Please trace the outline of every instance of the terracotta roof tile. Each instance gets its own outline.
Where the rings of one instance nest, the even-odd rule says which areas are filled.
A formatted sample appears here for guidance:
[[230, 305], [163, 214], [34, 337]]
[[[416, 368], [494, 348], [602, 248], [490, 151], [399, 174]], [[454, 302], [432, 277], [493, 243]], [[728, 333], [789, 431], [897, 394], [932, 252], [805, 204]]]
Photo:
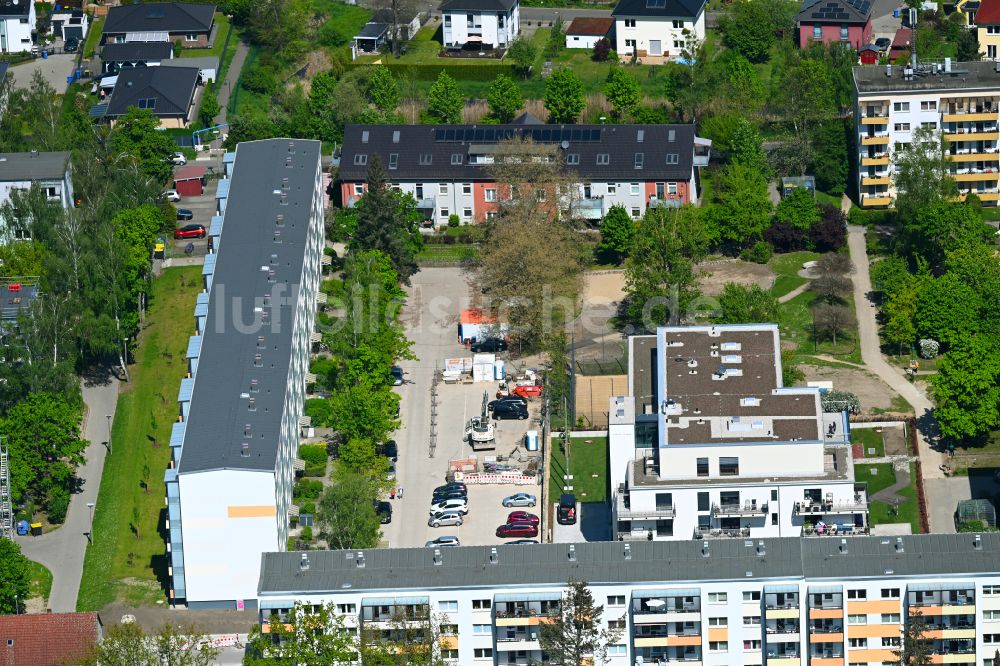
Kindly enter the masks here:
[[97, 613], [66, 613], [62, 614], [35, 614], [8, 616], [0, 616], [0, 666], [52, 666], [58, 664], [77, 663], [83, 658], [100, 635], [100, 621]]
[[610, 18], [588, 17], [578, 17], [573, 19], [568, 28], [565, 34], [572, 35], [606, 36], [614, 25], [614, 19]]

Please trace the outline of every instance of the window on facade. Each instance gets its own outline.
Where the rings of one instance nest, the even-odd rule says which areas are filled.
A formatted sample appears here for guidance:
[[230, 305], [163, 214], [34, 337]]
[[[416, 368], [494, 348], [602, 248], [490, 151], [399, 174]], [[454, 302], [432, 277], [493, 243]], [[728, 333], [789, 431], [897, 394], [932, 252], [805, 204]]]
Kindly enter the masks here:
[[421, 154], [419, 160], [419, 164], [422, 166], [428, 166], [432, 164], [432, 154]]
[[710, 501], [708, 492], [698, 492], [697, 497], [697, 511], [710, 511]]
[[580, 161], [579, 154], [567, 154], [567, 165], [578, 165]]
[[636, 45], [636, 40], [632, 39], [626, 39], [625, 42], [626, 49], [630, 48], [634, 49]]
[[440, 211], [440, 215], [438, 215], [442, 218], [448, 218], [450, 215], [450, 210], [447, 208], [441, 208]]
[[448, 184], [446, 183], [439, 183], [439, 194], [445, 195], [448, 194]]
[[441, 648], [441, 655], [442, 659], [449, 660], [457, 660], [459, 656], [459, 649]]
[[867, 624], [867, 614], [848, 614], [848, 624], [856, 625], [860, 625]]
[[708, 594], [708, 603], [726, 603], [728, 596], [726, 592], [712, 592]]
[[696, 473], [698, 477], [709, 477], [709, 459], [706, 457], [703, 458], [697, 458], [696, 463]]
[[910, 108], [910, 102], [893, 102], [893, 112], [909, 112]]
[[771, 516], [771, 525], [773, 526], [778, 525], [778, 513], [772, 513]]
[[746, 602], [753, 602], [760, 601], [761, 597], [760, 591], [745, 591], [742, 593], [743, 601]]
[[491, 625], [487, 624], [473, 624], [473, 633], [478, 635], [491, 634]]
[[900, 613], [882, 613], [881, 616], [881, 623], [886, 624], [896, 624], [900, 622]]
[[1000, 643], [1000, 634], [983, 634], [983, 641], [986, 643]]
[[439, 609], [444, 612], [457, 612], [458, 608], [458, 604], [457, 600], [446, 600], [439, 602]]
[[493, 654], [492, 648], [474, 648], [474, 658], [480, 659], [485, 658], [492, 658]]
[[728, 651], [728, 641], [709, 641], [709, 652], [723, 652]]
[[625, 595], [609, 595], [607, 598], [607, 605], [612, 606], [623, 606], [625, 603]]
[[900, 637], [882, 637], [881, 642], [882, 647], [896, 647], [900, 645]]
[[488, 599], [474, 599], [472, 602], [472, 608], [475, 610], [488, 610], [492, 608], [492, 600]]
[[632, 28], [636, 27], [636, 20], [634, 19], [625, 19], [624, 23], [626, 28]]
[[637, 181], [630, 184], [630, 195], [640, 195], [640, 185]]
[[724, 627], [728, 626], [728, 619], [725, 617], [709, 617], [709, 626], [720, 627]]
[[634, 218], [638, 218], [641, 216], [641, 212], [639, 208], [638, 207], [634, 207], [632, 208], [631, 209], [631, 216]]
[[451, 27], [452, 25], [452, 17], [449, 13], [444, 16], [444, 26], [447, 27]]
[[683, 29], [684, 27], [684, 21], [680, 20], [672, 20], [672, 25], [674, 29]]
[[921, 111], [935, 111], [937, 107], [936, 101], [923, 101], [919, 104], [921, 104]]
[[987, 621], [993, 621], [1000, 620], [1000, 610], [983, 610], [983, 619]]
[[610, 195], [616, 195], [617, 193], [617, 184], [615, 183], [608, 183], [607, 186], [607, 194]]
[[362, 166], [367, 164], [368, 158], [367, 154], [355, 154], [354, 159], [354, 165]]
[[739, 476], [739, 459], [736, 457], [720, 457], [719, 462], [719, 470], [720, 476]]
[[610, 656], [627, 656], [627, 646], [623, 644], [616, 644], [614, 645], [609, 645], [607, 649], [607, 654]]
[[538, 188], [535, 192], [535, 197], [537, 202], [546, 202], [546, 193], [544, 189]]
[[462, 158], [462, 154], [452, 154], [451, 159], [451, 165], [461, 165], [463, 160]]
[[983, 595], [992, 596], [996, 595], [1000, 595], [1000, 585], [984, 585], [982, 589]]
[[864, 589], [848, 589], [848, 599], [855, 599], [862, 600], [867, 598], [867, 591]]
[[841, 25], [840, 30], [840, 40], [847, 40], [849, 37], [849, 29], [847, 25]]
[[472, 184], [470, 183], [463, 183], [462, 186], [462, 190], [463, 194], [468, 195], [472, 194]]
[[667, 185], [667, 191], [668, 195], [676, 195], [678, 192], [678, 187], [676, 182], [668, 182]]
[[186, 34], [185, 37], [185, 41], [189, 42], [193, 42], [198, 41], [199, 36], [196, 34]]
[[813, 24], [813, 39], [822, 39], [822, 26], [819, 24]]
[[867, 638], [849, 638], [849, 646], [852, 648], [862, 648], [867, 647]]
[[881, 588], [881, 598], [886, 599], [896, 599], [900, 598], [900, 588]]
[[761, 649], [761, 640], [743, 640], [743, 650], [756, 652]]
[[743, 622], [744, 626], [759, 626], [761, 622], [761, 616], [743, 616]]
[[58, 195], [58, 189], [55, 187], [47, 187], [46, 189], [46, 193], [47, 197], [52, 198], [57, 197]]
[[655, 497], [656, 507], [657, 510], [664, 510], [672, 508], [673, 504], [672, 499], [672, 493], [656, 493]]
[[997, 56], [998, 50], [996, 45], [987, 45], [987, 58], [992, 60], [996, 60]]
[[467, 219], [471, 219], [472, 217], [472, 208], [467, 207], [463, 209], [463, 217]]
[[895, 131], [900, 132], [906, 132], [910, 131], [910, 123], [895, 123], [894, 126]]
[[485, 202], [497, 202], [497, 190], [493, 188], [486, 188], [485, 191]]
[[675, 39], [674, 38], [673, 43], [674, 48], [678, 49], [682, 49], [685, 48], [685, 41], [680, 39]]
[[398, 168], [398, 153], [390, 153], [389, 157], [388, 166], [389, 170], [394, 170]]
[[597, 165], [608, 165], [610, 161], [610, 156], [606, 153], [601, 153], [597, 155], [596, 160]]
[[679, 163], [679, 154], [675, 153], [667, 153], [666, 156], [666, 164], [671, 165], [675, 165]]
[[356, 604], [338, 604], [337, 609], [338, 613], [345, 614], [352, 614], [356, 612]]

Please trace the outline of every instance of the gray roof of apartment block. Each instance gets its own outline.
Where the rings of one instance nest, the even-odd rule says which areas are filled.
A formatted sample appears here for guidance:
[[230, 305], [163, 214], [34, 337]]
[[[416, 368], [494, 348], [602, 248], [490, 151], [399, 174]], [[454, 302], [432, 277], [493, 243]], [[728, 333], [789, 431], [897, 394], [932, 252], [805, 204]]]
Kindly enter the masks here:
[[[492, 180], [486, 165], [469, 164], [468, 156], [489, 153], [496, 144], [515, 137], [522, 137], [564, 152], [567, 170], [584, 178], [647, 181], [657, 179], [686, 181], [692, 174], [695, 132], [694, 125], [523, 125], [516, 122], [508, 125], [350, 125], [346, 126], [339, 176], [343, 181], [364, 181], [367, 176], [368, 165], [377, 154], [390, 180]], [[395, 155], [396, 165], [393, 169], [391, 155]], [[575, 164], [569, 160], [572, 156], [579, 161]]]
[[[592, 584], [663, 584], [717, 582], [756, 579], [813, 580], [868, 577], [973, 575], [1000, 571], [1000, 533], [985, 533], [979, 536], [967, 533], [916, 535], [897, 537], [794, 537], [745, 540], [600, 542], [559, 544], [480, 546], [439, 549], [440, 564], [435, 564], [435, 549], [428, 548], [362, 550], [364, 566], [358, 566], [358, 551], [308, 551], [308, 569], [302, 569], [302, 552], [263, 553], [258, 593], [262, 596], [293, 595], [299, 593], [337, 593], [462, 588], [508, 588], [560, 584], [577, 579]], [[495, 548], [495, 564], [490, 560]]]
[[57, 152], [34, 152], [0, 153], [0, 182], [47, 180], [60, 180], [64, 177], [67, 170], [71, 155], [67, 150]]
[[927, 68], [918, 71], [913, 77], [906, 79], [905, 68], [899, 65], [885, 66], [860, 66], [852, 68], [856, 91], [861, 94], [906, 92], [954, 91], [958, 94], [980, 90], [1000, 91], [1000, 74], [994, 62], [950, 62], [951, 72], [944, 72], [944, 63], [940, 63], [939, 72]]
[[173, 2], [155, 2], [139, 4], [128, 4], [112, 7], [108, 11], [102, 34], [115, 34], [137, 32], [197, 33], [210, 31], [216, 7], [212, 4], [200, 4]]
[[[179, 467], [179, 474], [218, 469], [274, 471], [289, 375], [294, 316], [304, 261], [315, 181], [320, 158], [320, 141], [272, 139], [239, 143], [216, 257], [214, 275]], [[288, 178], [287, 205], [279, 203], [284, 179]], [[255, 307], [269, 311], [268, 321], [262, 321]], [[276, 226], [277, 215], [283, 215], [283, 226]], [[280, 242], [275, 242], [274, 231], [280, 230]], [[250, 411], [249, 398], [253, 397], [255, 411]], [[244, 442], [248, 442], [246, 457], [242, 452]]]

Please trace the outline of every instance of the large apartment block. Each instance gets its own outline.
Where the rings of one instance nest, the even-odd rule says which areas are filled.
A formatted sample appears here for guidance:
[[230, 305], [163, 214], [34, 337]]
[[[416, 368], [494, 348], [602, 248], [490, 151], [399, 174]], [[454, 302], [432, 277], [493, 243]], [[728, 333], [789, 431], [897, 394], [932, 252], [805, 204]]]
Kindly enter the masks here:
[[266, 553], [262, 559], [258, 611], [265, 632], [273, 620], [283, 622], [294, 604], [332, 604], [348, 629], [374, 629], [387, 639], [435, 630], [441, 658], [448, 664], [471, 666], [544, 663], [548, 660], [539, 643], [540, 627], [559, 611], [568, 579], [587, 583], [604, 614], [596, 621], [621, 627], [621, 638], [610, 646], [607, 665], [646, 664], [808, 666], [881, 665], [894, 662], [905, 623], [919, 613], [927, 623], [931, 663], [991, 664], [1000, 639], [1000, 534], [975, 534], [809, 539], [790, 538], [670, 542], [651, 541], [479, 547]]
[[940, 133], [946, 141], [950, 175], [957, 183], [961, 199], [974, 192], [986, 206], [995, 206], [1000, 198], [1000, 156], [998, 150], [1000, 111], [1000, 65], [994, 62], [952, 62], [948, 58], [942, 63], [877, 67], [854, 67], [856, 92], [855, 117], [858, 152], [857, 157], [858, 187], [861, 205], [865, 207], [891, 207], [895, 196], [893, 158], [901, 148], [912, 141], [914, 132], [921, 127], [929, 127]]
[[339, 170], [342, 202], [349, 206], [362, 196], [365, 190], [369, 165], [377, 156], [386, 170], [391, 185], [414, 196], [424, 217], [438, 226], [447, 224], [450, 215], [458, 215], [463, 224], [482, 222], [496, 214], [501, 193], [490, 170], [502, 141], [529, 140], [545, 152], [538, 159], [558, 159], [570, 173], [578, 176], [577, 191], [571, 193], [573, 217], [597, 221], [614, 205], [624, 206], [634, 218], [641, 217], [650, 206], [676, 206], [698, 202], [698, 168], [708, 164], [711, 141], [695, 136], [694, 125], [543, 125], [526, 114], [511, 125], [347, 125]]
[[198, 295], [195, 310], [195, 335], [190, 337], [187, 353], [189, 372], [181, 382], [178, 399], [181, 408], [171, 436], [171, 466], [165, 473], [172, 601], [194, 607], [241, 608], [254, 605], [261, 553], [285, 549], [308, 366], [324, 244], [324, 193], [318, 141], [273, 139], [242, 143], [224, 161], [225, 176], [218, 189], [218, 216], [213, 218], [209, 235], [214, 253], [207, 255], [203, 271], [204, 291]]
[[855, 482], [848, 419], [845, 411], [824, 412], [819, 388], [783, 387], [779, 332], [774, 324], [662, 327], [654, 335], [634, 336], [629, 340], [629, 395], [610, 398], [609, 452], [614, 534], [621, 540], [675, 540], [859, 534], [868, 532], [866, 486]]

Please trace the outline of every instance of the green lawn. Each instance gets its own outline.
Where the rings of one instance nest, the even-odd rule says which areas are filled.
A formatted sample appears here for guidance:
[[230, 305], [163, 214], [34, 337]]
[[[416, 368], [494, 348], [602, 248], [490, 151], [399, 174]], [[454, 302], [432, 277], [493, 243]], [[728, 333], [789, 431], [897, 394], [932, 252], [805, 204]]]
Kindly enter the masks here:
[[217, 27], [216, 35], [216, 39], [210, 48], [202, 48], [182, 49], [180, 53], [180, 57], [204, 57], [213, 56], [221, 59], [223, 47], [225, 45], [226, 37], [230, 27], [230, 21], [229, 17], [221, 13], [215, 14], [215, 23]]
[[819, 253], [808, 251], [800, 251], [781, 254], [775, 254], [768, 262], [769, 267], [779, 276], [783, 276], [798, 277], [798, 272], [802, 269], [803, 263], [816, 260], [821, 256]]
[[[838, 357], [850, 362], [860, 362], [860, 355], [856, 343], [856, 320], [852, 322], [847, 333], [838, 336], [836, 343], [826, 337], [817, 343], [813, 331], [813, 323], [812, 306], [815, 296], [812, 292], [807, 291], [779, 306], [779, 323], [782, 341], [796, 343], [798, 354], [826, 354]], [[849, 309], [853, 321], [854, 316], [853, 298], [848, 294], [843, 305]]]
[[[141, 334], [129, 385], [119, 397], [112, 433], [112, 453], [106, 460], [94, 516], [94, 543], [87, 548], [77, 607], [78, 611], [96, 611], [117, 600], [136, 605], [153, 603], [166, 598], [167, 566], [164, 536], [165, 516], [163, 473], [169, 462], [170, 450], [168, 445], [172, 425], [178, 414], [176, 397], [180, 382], [186, 371], [185, 349], [193, 327], [194, 302], [201, 285], [201, 267], [170, 268], [153, 282], [146, 325]], [[142, 487], [144, 469], [149, 466], [148, 494]], [[133, 525], [133, 512], [138, 509], [138, 525]]]
[[[911, 463], [910, 468], [911, 482], [909, 486], [900, 490], [898, 494], [907, 499], [896, 508], [886, 502], [870, 501], [869, 506], [870, 510], [869, 519], [871, 525], [891, 523], [910, 523], [913, 534], [920, 533], [919, 507], [916, 499], [915, 478], [915, 470]], [[875, 493], [895, 483], [895, 476], [891, 464], [868, 465], [860, 464], [855, 465], [855, 481], [866, 483], [869, 498]], [[876, 476], [870, 475], [874, 468]]]
[[[602, 502], [608, 500], [608, 441], [606, 437], [570, 437], [570, 463], [573, 479], [569, 482], [579, 502]], [[557, 437], [553, 437], [550, 473], [550, 501], [554, 501], [561, 493], [565, 482], [563, 477], [567, 473], [565, 456], [561, 448], [561, 440]]]
[[52, 573], [45, 566], [33, 561], [29, 561], [30, 585], [30, 594], [31, 598], [40, 598], [46, 607], [50, 594], [53, 580]]
[[815, 197], [817, 204], [829, 204], [839, 209], [841, 205], [841, 197], [817, 191]]
[[[884, 440], [883, 433], [876, 432], [875, 428], [853, 428], [851, 431], [851, 439], [853, 443], [858, 444], [862, 446], [866, 457], [882, 457], [885, 455], [884, 450]], [[871, 448], [875, 449], [875, 453], [868, 453]]]
[[106, 18], [102, 16], [100, 17], [94, 17], [90, 25], [83, 49], [84, 59], [88, 60], [93, 57], [101, 36], [103, 29], [103, 24]]
[[770, 291], [773, 296], [779, 298], [789, 293], [807, 282], [808, 280], [799, 276], [783, 275], [776, 276], [775, 282]]
[[459, 263], [463, 261], [476, 258], [478, 251], [476, 247], [471, 245], [425, 245], [423, 249], [418, 253], [416, 258], [418, 263], [425, 262], [446, 262]]

